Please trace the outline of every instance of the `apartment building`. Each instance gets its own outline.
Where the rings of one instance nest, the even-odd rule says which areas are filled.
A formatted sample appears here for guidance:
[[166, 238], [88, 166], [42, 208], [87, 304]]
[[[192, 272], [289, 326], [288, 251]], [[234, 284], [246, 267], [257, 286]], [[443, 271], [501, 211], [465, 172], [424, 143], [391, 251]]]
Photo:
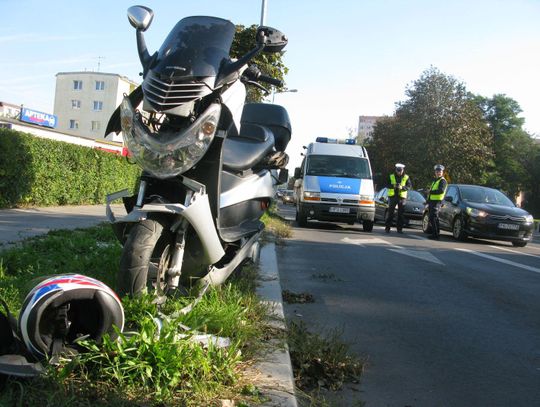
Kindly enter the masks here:
[[[139, 85], [131, 80], [118, 74], [97, 72], [61, 72], [56, 75], [56, 86], [54, 108], [54, 113], [58, 118], [57, 130], [68, 134], [96, 139], [102, 139], [106, 136], [105, 131], [109, 118], [121, 101], [124, 94], [129, 94]], [[112, 141], [121, 141], [121, 137], [115, 135], [106, 139]]]
[[385, 116], [359, 116], [358, 128], [357, 137], [357, 143], [364, 144], [365, 140], [371, 138], [373, 131], [375, 125], [378, 120]]

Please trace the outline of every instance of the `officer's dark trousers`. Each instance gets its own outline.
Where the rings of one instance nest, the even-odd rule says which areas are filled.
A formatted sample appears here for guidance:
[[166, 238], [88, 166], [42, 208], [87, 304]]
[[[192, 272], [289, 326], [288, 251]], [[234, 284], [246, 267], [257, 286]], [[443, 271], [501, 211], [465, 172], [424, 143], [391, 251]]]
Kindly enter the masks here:
[[393, 221], [395, 209], [396, 203], [398, 207], [397, 218], [397, 230], [401, 230], [403, 228], [404, 220], [404, 207], [405, 199], [395, 195], [391, 197], [390, 196], [389, 201], [387, 215], [385, 222], [385, 227], [390, 228]]
[[439, 223], [439, 210], [441, 205], [441, 201], [428, 201], [429, 224], [431, 228], [431, 234], [435, 237], [439, 237], [440, 232]]

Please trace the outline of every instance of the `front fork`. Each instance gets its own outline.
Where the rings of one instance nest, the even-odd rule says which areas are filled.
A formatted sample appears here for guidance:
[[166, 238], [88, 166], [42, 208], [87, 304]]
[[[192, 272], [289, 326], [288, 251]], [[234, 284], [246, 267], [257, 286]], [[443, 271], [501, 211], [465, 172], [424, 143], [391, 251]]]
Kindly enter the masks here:
[[145, 203], [147, 184], [146, 180], [141, 180], [135, 206], [131, 212], [122, 220], [117, 221], [110, 206], [113, 201], [130, 194], [127, 190], [107, 195], [107, 216], [111, 223], [122, 222], [138, 222], [148, 217], [148, 213], [163, 213], [175, 217], [170, 229], [175, 235], [174, 245], [169, 246], [168, 262], [158, 269], [157, 284], [163, 284], [168, 291], [178, 288], [182, 271], [186, 240], [186, 232], [191, 225], [201, 239], [205, 253], [210, 264], [217, 262], [224, 254], [213, 220], [208, 199], [204, 185], [183, 176], [183, 183], [186, 188], [186, 193], [184, 204], [174, 203]]

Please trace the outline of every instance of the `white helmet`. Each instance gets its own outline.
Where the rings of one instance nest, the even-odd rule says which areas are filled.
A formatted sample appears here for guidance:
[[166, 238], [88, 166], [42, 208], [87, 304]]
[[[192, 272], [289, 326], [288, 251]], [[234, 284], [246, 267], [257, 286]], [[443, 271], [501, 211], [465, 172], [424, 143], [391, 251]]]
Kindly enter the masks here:
[[54, 276], [40, 283], [29, 292], [24, 301], [19, 318], [18, 324], [22, 339], [27, 348], [36, 356], [41, 357], [53, 355], [72, 347], [76, 348], [76, 340], [80, 338], [87, 338], [99, 341], [104, 334], [109, 333], [113, 338], [117, 337], [112, 325], [122, 330], [124, 323], [124, 311], [119, 298], [107, 285], [93, 278], [75, 274]]

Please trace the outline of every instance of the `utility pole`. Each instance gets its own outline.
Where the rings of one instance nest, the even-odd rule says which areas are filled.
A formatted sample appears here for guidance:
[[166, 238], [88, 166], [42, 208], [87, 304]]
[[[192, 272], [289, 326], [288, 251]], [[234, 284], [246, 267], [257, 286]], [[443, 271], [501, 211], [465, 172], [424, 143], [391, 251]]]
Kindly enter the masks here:
[[261, 26], [265, 26], [266, 18], [266, 14], [267, 6], [266, 8], [267, 2], [266, 0], [262, 0], [261, 15], [260, 27]]

